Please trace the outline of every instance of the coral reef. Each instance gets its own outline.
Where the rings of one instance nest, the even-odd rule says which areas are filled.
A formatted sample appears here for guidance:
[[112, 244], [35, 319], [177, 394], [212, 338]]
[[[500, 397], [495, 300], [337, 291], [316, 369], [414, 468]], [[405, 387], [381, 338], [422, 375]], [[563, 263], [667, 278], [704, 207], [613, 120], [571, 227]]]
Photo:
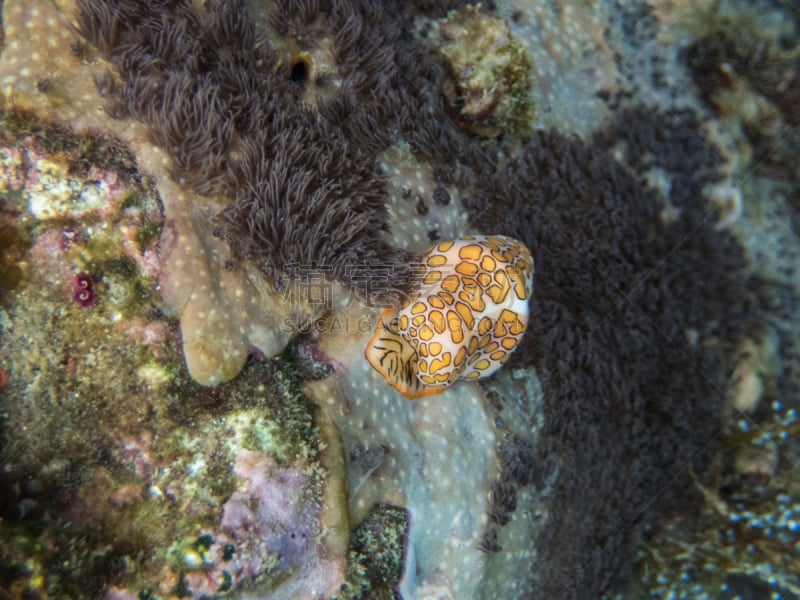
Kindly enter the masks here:
[[[11, 229], [7, 253], [27, 274], [2, 298], [2, 359], [9, 376], [3, 388], [0, 555], [10, 570], [2, 572], [2, 587], [23, 595], [42, 593], [64, 598], [159, 596], [214, 593], [250, 586], [257, 577], [290, 598], [307, 590], [331, 590], [344, 578], [347, 512], [340, 486], [325, 484], [325, 475], [336, 471], [319, 463], [317, 442], [336, 448], [316, 431], [311, 409], [293, 387], [290, 371], [261, 371], [225, 392], [226, 412], [219, 418], [209, 413], [192, 415], [180, 406], [190, 399], [208, 408], [210, 401], [184, 374], [175, 321], [166, 317], [157, 284], [163, 267], [159, 250], [166, 237], [160, 200], [121, 146], [108, 150], [112, 140], [73, 133], [50, 124], [44, 129], [35, 117], [21, 112], [3, 112], [3, 166], [3, 230]], [[64, 570], [45, 556], [60, 556], [76, 568]], [[267, 544], [262, 548], [248, 535], [257, 526]], [[285, 489], [284, 502], [276, 508], [276, 489]], [[302, 563], [302, 576], [283, 583]], [[132, 560], [142, 568], [131, 572], [125, 565]]]
[[[758, 588], [793, 593], [791, 555], [796, 552], [797, 346], [797, 239], [790, 230], [795, 176], [791, 153], [766, 150], [796, 130], [790, 109], [794, 20], [774, 36], [766, 21], [718, 19], [737, 10], [727, 3], [499, 2], [475, 7], [459, 1], [279, 0], [140, 3], [126, 0], [36, 0], [2, 4], [0, 172], [0, 596], [75, 598], [273, 597], [278, 598], [576, 598], [620, 593], [699, 594]], [[538, 267], [528, 326], [505, 366], [480, 381], [459, 380], [439, 394], [408, 401], [364, 357], [382, 314], [398, 312], [427, 274], [418, 263], [429, 245], [466, 236], [510, 236], [527, 246]], [[724, 26], [744, 22], [752, 28], [739, 47]], [[759, 63], [743, 59], [768, 39]]]

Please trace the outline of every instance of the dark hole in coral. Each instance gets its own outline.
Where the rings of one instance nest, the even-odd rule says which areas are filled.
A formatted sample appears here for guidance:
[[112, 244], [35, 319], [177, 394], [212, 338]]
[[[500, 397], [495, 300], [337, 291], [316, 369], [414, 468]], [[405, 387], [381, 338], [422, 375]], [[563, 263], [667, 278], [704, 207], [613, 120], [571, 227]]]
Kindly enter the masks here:
[[484, 536], [478, 544], [478, 549], [485, 553], [499, 553], [503, 548], [497, 543], [497, 530], [493, 528], [484, 534]]
[[113, 74], [109, 71], [105, 71], [103, 75], [94, 75], [94, 82], [99, 93], [103, 96], [109, 96], [116, 90], [116, 86]]
[[331, 79], [330, 75], [325, 74], [321, 74], [315, 78], [314, 82], [317, 88], [321, 89], [327, 87], [331, 83]]
[[292, 64], [289, 76], [290, 80], [298, 85], [305, 86], [309, 80], [310, 66], [305, 58], [301, 58]]
[[732, 497], [734, 492], [733, 487], [729, 484], [724, 484], [718, 487], [718, 492], [721, 498], [727, 499]]
[[70, 48], [73, 55], [80, 58], [85, 54], [85, 47], [81, 41], [77, 39], [70, 43]]
[[739, 574], [735, 573], [727, 576], [725, 580], [725, 587], [723, 593], [718, 597], [722, 600], [730, 600], [734, 598], [746, 598], [754, 600], [764, 600], [773, 597], [768, 583], [760, 580], [758, 578], [748, 574]]
[[7, 289], [16, 289], [22, 281], [24, 273], [22, 269], [19, 265], [9, 265], [0, 275], [0, 288]]
[[450, 196], [448, 192], [445, 187], [441, 185], [437, 185], [433, 193], [433, 200], [438, 204], [444, 206], [448, 205], [450, 201]]

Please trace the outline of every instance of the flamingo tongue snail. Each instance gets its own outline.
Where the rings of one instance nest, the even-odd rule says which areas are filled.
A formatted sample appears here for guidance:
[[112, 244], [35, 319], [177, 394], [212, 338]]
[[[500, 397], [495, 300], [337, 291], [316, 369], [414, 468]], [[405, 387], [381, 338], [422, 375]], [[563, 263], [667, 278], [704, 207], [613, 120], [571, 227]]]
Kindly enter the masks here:
[[458, 240], [441, 242], [431, 247], [424, 259], [421, 285], [401, 307], [386, 309], [382, 314], [375, 333], [365, 351], [365, 357], [390, 385], [410, 399], [440, 393], [459, 379], [471, 380], [490, 375], [502, 366], [516, 347], [527, 326], [534, 268], [531, 254], [525, 245], [509, 237], [498, 236], [468, 236]]

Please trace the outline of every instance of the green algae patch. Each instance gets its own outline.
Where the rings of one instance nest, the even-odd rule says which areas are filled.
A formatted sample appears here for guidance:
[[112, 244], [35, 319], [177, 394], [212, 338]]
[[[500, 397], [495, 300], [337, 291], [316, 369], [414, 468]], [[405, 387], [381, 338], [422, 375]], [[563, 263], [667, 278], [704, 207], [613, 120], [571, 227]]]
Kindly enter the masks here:
[[0, 224], [0, 293], [15, 289], [25, 282], [27, 267], [24, 257], [30, 242], [23, 228], [10, 224]]
[[404, 557], [409, 515], [407, 510], [401, 507], [385, 504], [375, 505], [365, 519], [354, 528], [351, 541], [348, 563], [347, 580], [336, 600], [350, 600], [372, 598], [394, 598], [394, 589], [398, 586], [403, 573]]
[[442, 95], [449, 114], [459, 126], [481, 137], [496, 137], [503, 133], [521, 136], [530, 131], [535, 114], [533, 99], [531, 95], [533, 66], [523, 44], [515, 39], [506, 21], [485, 11], [479, 4], [452, 11], [438, 23], [438, 32], [433, 45], [442, 58], [447, 74], [442, 84]]

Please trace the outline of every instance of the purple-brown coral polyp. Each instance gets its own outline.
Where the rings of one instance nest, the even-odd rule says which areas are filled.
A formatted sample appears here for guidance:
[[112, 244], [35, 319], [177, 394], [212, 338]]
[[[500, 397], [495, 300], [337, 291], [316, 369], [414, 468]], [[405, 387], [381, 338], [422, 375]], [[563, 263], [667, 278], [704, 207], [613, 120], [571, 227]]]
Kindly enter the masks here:
[[95, 298], [94, 282], [90, 274], [82, 273], [76, 276], [75, 281], [75, 291], [73, 297], [78, 304], [83, 307], [88, 307], [94, 304]]
[[72, 245], [81, 242], [83, 238], [83, 235], [80, 229], [70, 226], [63, 230], [61, 234], [60, 245], [60, 249], [64, 251], [68, 250]]

